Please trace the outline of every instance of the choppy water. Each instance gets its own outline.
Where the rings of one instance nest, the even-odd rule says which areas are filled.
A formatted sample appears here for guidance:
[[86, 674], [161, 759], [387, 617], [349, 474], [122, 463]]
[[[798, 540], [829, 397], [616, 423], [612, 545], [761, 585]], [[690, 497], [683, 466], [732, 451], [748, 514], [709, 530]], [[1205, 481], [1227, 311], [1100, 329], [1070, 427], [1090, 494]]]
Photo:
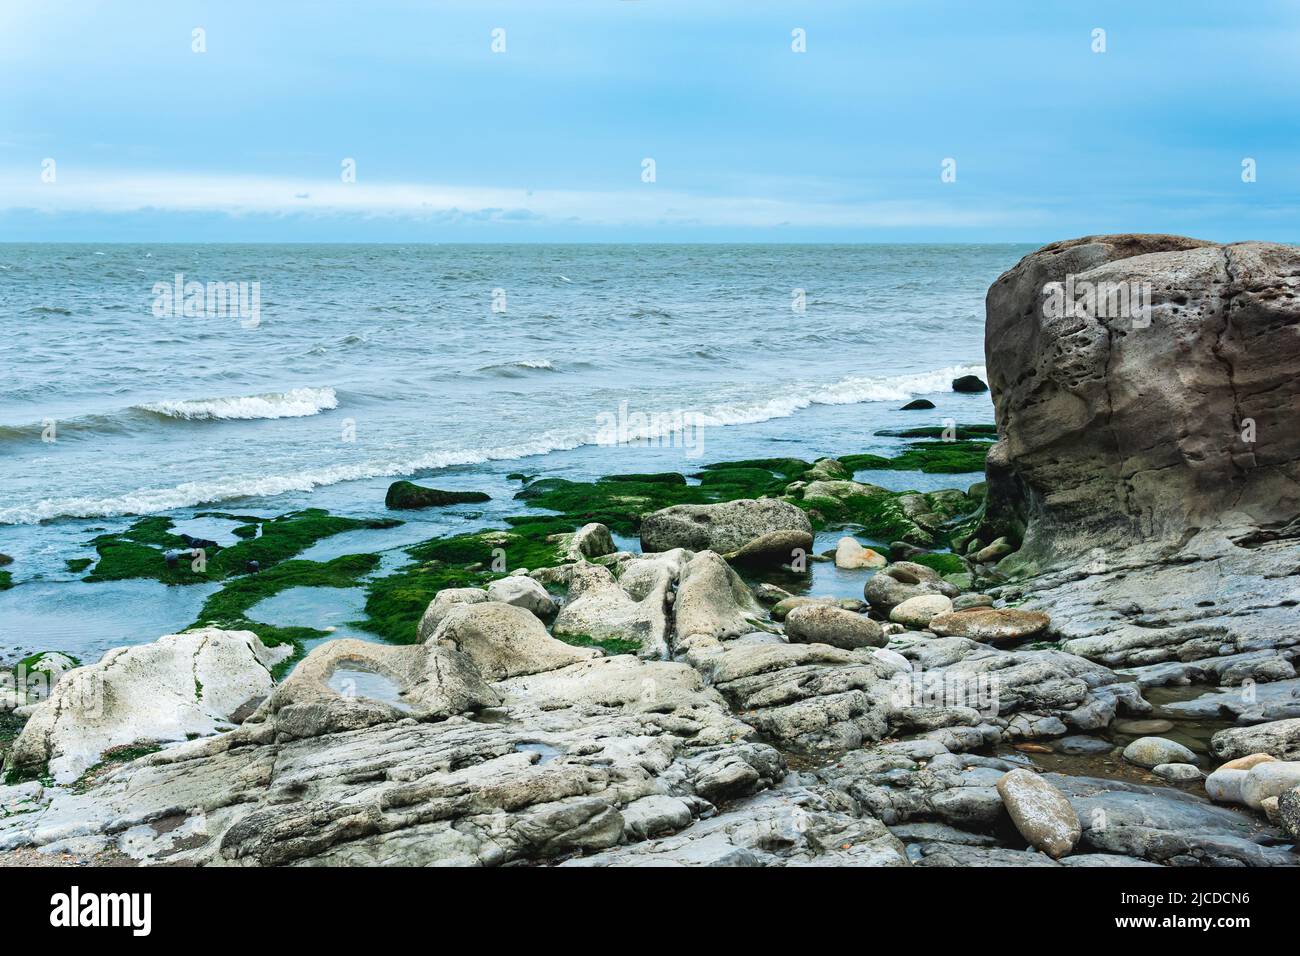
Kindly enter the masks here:
[[[620, 471], [687, 470], [711, 460], [773, 454], [815, 455], [891, 449], [896, 443], [871, 436], [882, 427], [992, 419], [988, 398], [951, 393], [953, 375], [983, 368], [983, 296], [990, 283], [1032, 247], [1007, 245], [863, 246], [499, 246], [19, 245], [0, 245], [0, 551], [15, 556], [13, 595], [33, 579], [90, 589], [63, 570], [66, 558], [83, 554], [92, 528], [123, 526], [130, 514], [171, 512], [181, 518], [210, 507], [274, 513], [310, 504], [352, 514], [382, 514], [383, 489], [397, 476], [417, 476], [445, 487], [479, 488], [493, 495], [491, 504], [418, 515], [380, 541], [398, 544], [495, 520], [514, 508], [509, 471], [584, 476]], [[162, 308], [155, 284], [171, 289], [179, 272], [187, 282], [258, 283], [258, 315], [187, 315]], [[685, 412], [691, 428], [647, 446], [605, 445], [612, 422], [626, 423], [623, 438], [648, 431], [641, 415]], [[41, 634], [5, 635], [9, 597], [0, 593], [0, 646], [44, 645]], [[899, 404], [923, 394], [939, 404], [935, 412], [898, 412]], [[907, 488], [954, 484], [944, 476], [898, 475]], [[807, 309], [793, 310], [800, 289]]]

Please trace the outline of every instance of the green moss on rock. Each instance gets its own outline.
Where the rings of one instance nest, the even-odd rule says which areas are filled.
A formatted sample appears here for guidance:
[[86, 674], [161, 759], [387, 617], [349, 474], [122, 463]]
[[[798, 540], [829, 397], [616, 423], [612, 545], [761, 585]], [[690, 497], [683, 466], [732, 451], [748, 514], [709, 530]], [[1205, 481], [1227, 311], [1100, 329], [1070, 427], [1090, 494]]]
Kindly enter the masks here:
[[404, 480], [391, 483], [385, 497], [385, 506], [390, 509], [417, 509], [468, 503], [482, 503], [490, 500], [490, 496], [485, 493], [476, 491], [451, 491], [420, 486]]

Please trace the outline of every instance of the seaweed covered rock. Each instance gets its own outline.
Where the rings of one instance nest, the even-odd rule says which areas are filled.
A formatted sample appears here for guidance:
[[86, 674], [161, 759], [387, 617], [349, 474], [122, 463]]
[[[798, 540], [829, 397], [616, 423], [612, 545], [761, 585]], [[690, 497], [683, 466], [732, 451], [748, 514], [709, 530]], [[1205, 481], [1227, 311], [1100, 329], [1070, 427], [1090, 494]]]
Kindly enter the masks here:
[[49, 698], [35, 706], [11, 753], [15, 765], [37, 767], [48, 764], [50, 774], [57, 782], [73, 781], [111, 749], [134, 745], [154, 745], [209, 734], [233, 726], [240, 711], [269, 694], [272, 686], [271, 668], [290, 653], [290, 647], [267, 648], [253, 632], [206, 628], [162, 637], [151, 643], [109, 650], [98, 663], [68, 671], [54, 687]]
[[484, 492], [468, 491], [449, 491], [420, 486], [408, 481], [402, 480], [391, 484], [385, 496], [385, 506], [390, 509], [413, 509], [467, 503], [479, 503], [489, 501], [491, 497]]

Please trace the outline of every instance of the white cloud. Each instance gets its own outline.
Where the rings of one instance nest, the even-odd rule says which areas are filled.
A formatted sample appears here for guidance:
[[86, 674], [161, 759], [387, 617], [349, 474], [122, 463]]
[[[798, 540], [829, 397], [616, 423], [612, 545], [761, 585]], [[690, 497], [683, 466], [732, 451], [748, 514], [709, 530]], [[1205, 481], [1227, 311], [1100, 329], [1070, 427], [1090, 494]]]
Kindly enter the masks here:
[[669, 190], [655, 183], [623, 191], [525, 189], [521, 188], [365, 182], [363, 169], [356, 183], [267, 177], [165, 173], [122, 173], [86, 170], [68, 165], [59, 166], [57, 183], [41, 183], [38, 171], [8, 172], [0, 185], [0, 209], [33, 209], [44, 212], [130, 213], [143, 211], [216, 212], [231, 214], [352, 214], [413, 219], [534, 220], [604, 226], [690, 225], [762, 228], [780, 226], [835, 228], [890, 227], [983, 227], [1036, 221], [1036, 210], [980, 207], [953, 200], [802, 200], [794, 198], [704, 196]]

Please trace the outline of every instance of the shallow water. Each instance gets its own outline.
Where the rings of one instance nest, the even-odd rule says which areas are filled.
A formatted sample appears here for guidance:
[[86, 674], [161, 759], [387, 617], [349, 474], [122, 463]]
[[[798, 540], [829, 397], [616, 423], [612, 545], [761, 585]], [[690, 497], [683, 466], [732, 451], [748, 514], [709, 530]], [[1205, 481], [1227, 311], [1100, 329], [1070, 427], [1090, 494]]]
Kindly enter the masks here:
[[391, 705], [403, 711], [411, 711], [410, 705], [402, 698], [397, 684], [388, 677], [377, 672], [358, 668], [338, 667], [331, 673], [326, 686], [345, 697], [362, 697]]

